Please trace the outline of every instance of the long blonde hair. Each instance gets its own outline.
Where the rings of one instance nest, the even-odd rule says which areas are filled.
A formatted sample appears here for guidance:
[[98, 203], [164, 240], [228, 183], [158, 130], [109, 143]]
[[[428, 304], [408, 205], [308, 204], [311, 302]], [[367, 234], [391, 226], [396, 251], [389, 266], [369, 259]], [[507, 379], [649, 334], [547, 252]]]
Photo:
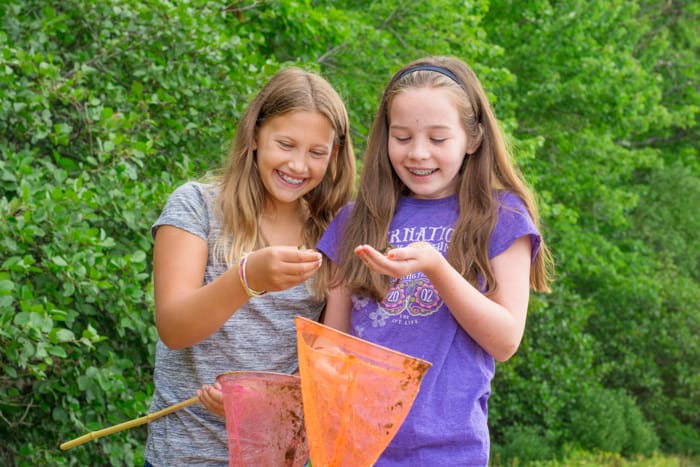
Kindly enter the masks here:
[[[451, 92], [469, 141], [481, 141], [475, 152], [465, 157], [458, 189], [459, 215], [447, 254], [448, 262], [474, 286], [492, 293], [498, 285], [488, 257], [489, 240], [498, 217], [498, 191], [510, 191], [520, 196], [539, 230], [539, 216], [534, 196], [513, 163], [500, 127], [482, 86], [473, 71], [463, 61], [448, 57], [426, 57], [407, 64], [392, 77], [385, 90], [371, 128], [356, 201], [347, 221], [340, 251], [340, 279], [355, 293], [381, 300], [390, 287], [391, 278], [371, 272], [352, 252], [355, 245], [370, 244], [381, 251], [388, 246], [388, 232], [400, 196], [409, 192], [391, 165], [388, 152], [389, 111], [394, 98], [399, 93], [412, 88], [440, 88]], [[531, 267], [530, 286], [539, 291], [549, 291], [550, 275], [552, 260], [544, 241]], [[420, 70], [404, 74], [404, 71], [420, 65], [438, 66], [452, 73], [453, 78], [428, 70]]]
[[[312, 111], [321, 113], [329, 120], [335, 132], [334, 152], [328, 166], [327, 171], [321, 183], [303, 197], [302, 205], [308, 215], [303, 231], [304, 245], [313, 248], [337, 212], [349, 201], [354, 187], [355, 167], [355, 157], [351, 141], [348, 115], [342, 99], [330, 84], [319, 75], [294, 67], [290, 67], [280, 71], [272, 77], [250, 103], [240, 120], [224, 171], [218, 181], [221, 187], [217, 202], [222, 220], [221, 232], [215, 243], [215, 257], [223, 259], [230, 267], [245, 251], [251, 251], [267, 246], [259, 225], [267, 193], [258, 173], [255, 148], [255, 138], [258, 130], [268, 119], [295, 111]], [[315, 280], [314, 291], [317, 297], [324, 297], [328, 288], [325, 280]], [[324, 279], [327, 274], [318, 274]]]

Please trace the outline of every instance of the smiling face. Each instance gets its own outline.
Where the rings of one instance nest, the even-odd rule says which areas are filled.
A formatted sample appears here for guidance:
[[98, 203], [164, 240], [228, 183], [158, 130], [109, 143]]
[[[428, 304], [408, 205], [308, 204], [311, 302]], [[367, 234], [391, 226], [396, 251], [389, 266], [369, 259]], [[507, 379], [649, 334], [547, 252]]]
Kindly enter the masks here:
[[271, 118], [263, 123], [256, 136], [255, 148], [257, 152], [257, 161], [260, 178], [267, 192], [267, 202], [279, 207], [298, 203], [300, 198], [317, 186], [324, 177], [335, 148], [335, 132], [330, 121], [320, 113], [307, 111], [294, 111]]
[[390, 162], [397, 174], [415, 198], [433, 199], [446, 197], [456, 193], [459, 182], [459, 172], [468, 149], [467, 135], [461, 123], [459, 113], [449, 90], [442, 88], [407, 88], [394, 97], [389, 108], [389, 136], [388, 149]]

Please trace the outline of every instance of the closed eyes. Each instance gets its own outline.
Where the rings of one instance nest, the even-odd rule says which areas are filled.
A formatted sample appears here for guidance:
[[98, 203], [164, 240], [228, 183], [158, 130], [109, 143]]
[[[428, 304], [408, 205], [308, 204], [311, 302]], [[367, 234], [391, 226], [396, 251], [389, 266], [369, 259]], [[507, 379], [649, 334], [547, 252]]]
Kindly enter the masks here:
[[[428, 139], [435, 144], [439, 144], [443, 143], [448, 140], [446, 139], [448, 138], [440, 138], [432, 137]], [[394, 137], [394, 139], [400, 143], [406, 143], [410, 141], [412, 137]]]
[[[329, 153], [329, 151], [325, 149], [313, 149], [309, 151], [313, 157], [321, 158], [326, 157]], [[294, 144], [289, 142], [279, 140], [281, 141], [277, 141], [278, 145], [284, 150], [288, 151], [293, 149], [295, 146]]]

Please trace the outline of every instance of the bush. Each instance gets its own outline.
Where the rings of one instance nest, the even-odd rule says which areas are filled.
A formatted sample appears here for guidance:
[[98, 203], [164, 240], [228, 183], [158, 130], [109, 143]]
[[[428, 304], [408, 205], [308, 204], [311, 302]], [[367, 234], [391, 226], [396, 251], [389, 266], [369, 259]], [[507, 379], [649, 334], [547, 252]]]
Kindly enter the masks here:
[[660, 432], [665, 451], [680, 454], [691, 456], [696, 456], [700, 455], [700, 433], [690, 425], [682, 423], [675, 417], [671, 415], [667, 415], [662, 425]]
[[578, 444], [585, 450], [594, 451], [601, 451], [629, 456], [636, 454], [649, 455], [659, 448], [659, 441], [649, 423], [645, 421], [644, 417], [632, 398], [620, 390], [612, 390], [596, 387], [592, 387], [583, 391], [575, 402], [569, 415], [569, 439]]
[[542, 432], [540, 428], [529, 426], [513, 426], [507, 428], [504, 432], [503, 437], [504, 443], [501, 445], [492, 445], [492, 456], [493, 462], [497, 465], [526, 465], [530, 462], [549, 459], [553, 456], [555, 449], [553, 444]]
[[201, 3], [198, 10], [137, 0], [66, 1], [52, 4], [40, 0], [4, 1], [0, 7], [0, 205], [3, 219], [0, 225], [0, 365], [2, 372], [0, 379], [0, 464], [10, 465], [94, 464], [96, 458], [109, 465], [141, 463], [145, 429], [130, 430], [63, 452], [58, 449], [59, 443], [148, 413], [156, 335], [152, 311], [150, 224], [155, 220], [166, 196], [178, 183], [219, 160], [230, 137], [230, 122], [256, 84], [253, 73], [232, 73], [233, 68], [264, 73], [266, 66], [251, 41], [242, 40], [229, 25], [231, 15], [222, 15], [217, 6]]

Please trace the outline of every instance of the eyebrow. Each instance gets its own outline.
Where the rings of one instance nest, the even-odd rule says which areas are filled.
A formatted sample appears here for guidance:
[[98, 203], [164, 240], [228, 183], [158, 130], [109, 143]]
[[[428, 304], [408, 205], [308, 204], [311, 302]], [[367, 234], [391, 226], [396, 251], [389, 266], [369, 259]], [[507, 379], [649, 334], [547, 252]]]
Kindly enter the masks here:
[[[295, 143], [299, 143], [299, 138], [293, 137], [286, 133], [278, 132], [280, 133], [273, 133], [272, 136], [273, 139], [290, 141]], [[315, 147], [319, 146], [328, 147], [332, 147], [334, 144], [334, 140], [329, 143], [319, 142], [311, 143], [311, 146]]]
[[[448, 125], [431, 125], [426, 128], [431, 129], [443, 129], [452, 130], [453, 128], [452, 126]], [[405, 125], [391, 124], [388, 129], [408, 129], [409, 127]]]

